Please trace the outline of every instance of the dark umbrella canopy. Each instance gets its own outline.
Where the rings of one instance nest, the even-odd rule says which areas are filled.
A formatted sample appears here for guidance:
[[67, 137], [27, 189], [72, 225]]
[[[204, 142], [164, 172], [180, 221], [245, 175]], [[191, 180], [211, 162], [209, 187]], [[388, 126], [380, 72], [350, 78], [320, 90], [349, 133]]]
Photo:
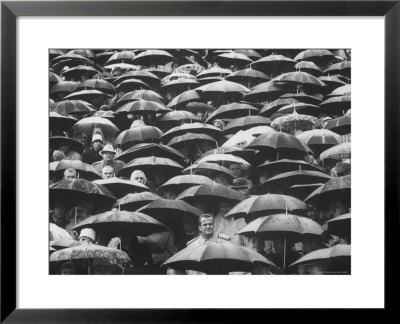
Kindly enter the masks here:
[[104, 186], [96, 184], [84, 179], [76, 179], [72, 180], [68, 179], [64, 179], [50, 185], [50, 201], [68, 201], [73, 205], [82, 200], [86, 200], [94, 202], [97, 206], [111, 206], [116, 200], [115, 196], [106, 188]]
[[228, 200], [234, 202], [238, 202], [244, 200], [245, 196], [238, 192], [224, 185], [215, 183], [211, 184], [205, 184], [198, 186], [191, 187], [183, 191], [177, 198], [178, 199], [184, 200], [190, 203], [195, 201], [199, 198], [204, 199], [209, 199], [210, 201], [219, 200]]
[[237, 219], [242, 217], [249, 221], [253, 220], [259, 217], [285, 212], [298, 215], [305, 215], [307, 211], [307, 205], [303, 201], [291, 196], [280, 194], [265, 194], [263, 195], [250, 197], [234, 206], [224, 217], [233, 217]]
[[51, 136], [49, 140], [50, 147], [54, 149], [59, 149], [60, 147], [64, 145], [68, 145], [70, 149], [80, 154], [82, 154], [82, 153], [84, 149], [83, 145], [78, 141], [68, 137], [62, 136]]
[[194, 270], [203, 272], [207, 274], [228, 274], [229, 272], [242, 271], [251, 271], [254, 264], [259, 263], [270, 266], [276, 267], [276, 265], [258, 253], [250, 249], [227, 242], [211, 242], [207, 244], [198, 246], [192, 245], [178, 252], [164, 263], [163, 266], [186, 270]]
[[257, 114], [258, 113], [258, 109], [251, 105], [246, 103], [242, 103], [236, 102], [234, 103], [220, 106], [216, 111], [212, 112], [205, 122], [210, 123], [216, 119], [233, 118], [243, 117]]
[[117, 102], [116, 106], [119, 107], [127, 103], [139, 100], [140, 99], [144, 100], [151, 101], [164, 105], [164, 101], [165, 99], [159, 94], [151, 90], [134, 90], [123, 95]]
[[283, 173], [275, 176], [269, 179], [261, 186], [260, 190], [267, 190], [267, 192], [280, 193], [284, 193], [290, 186], [298, 184], [323, 183], [327, 182], [331, 177], [324, 173], [317, 171], [313, 171], [299, 170], [297, 171], [292, 171]]
[[164, 158], [152, 156], [150, 157], [145, 157], [137, 158], [133, 160], [124, 166], [120, 172], [121, 175], [126, 176], [130, 176], [134, 170], [140, 170], [147, 174], [151, 174], [156, 170], [161, 171], [165, 173], [178, 173], [183, 170], [183, 166], [172, 160], [168, 158]]
[[150, 191], [150, 188], [143, 184], [137, 181], [131, 180], [125, 180], [114, 177], [113, 178], [96, 180], [93, 183], [101, 185], [105, 187], [118, 199], [123, 197], [130, 193], [137, 193], [145, 191]]
[[153, 233], [165, 231], [166, 230], [165, 226], [156, 220], [149, 216], [140, 212], [116, 211], [109, 211], [107, 212], [91, 216], [87, 218], [73, 227], [74, 230], [79, 231], [84, 228], [92, 228], [98, 233], [103, 233], [117, 236], [126, 235], [145, 236]]
[[181, 200], [176, 200], [162, 199], [163, 198], [152, 201], [148, 205], [141, 207], [138, 211], [153, 217], [162, 223], [170, 227], [175, 227], [180, 225], [182, 221], [182, 217], [192, 217], [196, 219], [203, 213], [198, 209]]
[[91, 181], [103, 178], [94, 167], [79, 160], [65, 160], [50, 162], [50, 172], [54, 172], [55, 179], [62, 180], [63, 176], [65, 170], [71, 168], [76, 170], [78, 174], [78, 178], [82, 178]]
[[137, 127], [133, 127], [120, 133], [115, 141], [115, 145], [120, 145], [124, 151], [137, 144], [142, 143], [158, 143], [160, 140], [163, 133], [160, 129], [154, 126], [139, 126]]
[[329, 220], [325, 223], [327, 226], [327, 232], [338, 236], [345, 239], [349, 242], [351, 241], [351, 213], [347, 213], [347, 214], [340, 215], [333, 218]]
[[169, 141], [167, 145], [173, 147], [177, 148], [183, 144], [190, 145], [195, 145], [202, 142], [208, 142], [213, 144], [217, 144], [214, 138], [208, 135], [203, 134], [199, 134], [190, 133], [177, 136], [173, 138]]
[[55, 106], [52, 111], [62, 114], [83, 115], [91, 113], [96, 111], [92, 105], [85, 101], [79, 100], [65, 100], [63, 101], [57, 102]]
[[203, 175], [208, 177], [214, 181], [216, 177], [221, 174], [231, 180], [233, 179], [233, 175], [231, 171], [227, 168], [219, 165], [215, 163], [201, 162], [200, 163], [196, 163], [187, 168], [182, 171], [182, 173], [187, 174], [192, 174]]
[[81, 133], [85, 134], [89, 137], [91, 137], [95, 128], [100, 128], [103, 134], [105, 139], [110, 140], [114, 139], [120, 130], [115, 126], [113, 122], [105, 118], [99, 117], [89, 117], [79, 120], [72, 128], [77, 134]]
[[117, 201], [113, 206], [113, 208], [117, 208], [120, 210], [132, 211], [136, 211], [140, 208], [148, 204], [154, 200], [162, 198], [157, 195], [153, 193], [148, 191], [143, 191], [145, 192], [135, 193], [131, 193], [117, 200]]
[[115, 111], [118, 114], [126, 114], [130, 113], [135, 114], [143, 114], [150, 113], [165, 112], [170, 111], [163, 104], [153, 101], [141, 99], [140, 99], [124, 104]]
[[213, 184], [213, 181], [207, 177], [200, 175], [193, 174], [189, 175], [182, 175], [176, 176], [170, 179], [157, 189], [159, 191], [172, 191], [178, 194], [182, 192], [184, 190], [191, 187], [200, 185], [205, 184]]
[[222, 133], [220, 129], [211, 125], [204, 124], [197, 122], [193, 123], [186, 123], [171, 129], [165, 133], [163, 134], [162, 138], [163, 142], [167, 143], [173, 138], [177, 136], [189, 133], [203, 134], [208, 135], [216, 139], [220, 137]]
[[351, 116], [345, 115], [345, 116], [337, 118], [327, 121], [326, 125], [323, 128], [328, 129], [340, 135], [345, 135], [351, 133]]
[[303, 201], [315, 190], [324, 184], [322, 183], [315, 183], [311, 184], [294, 185], [288, 188], [284, 193], [284, 194], [292, 196], [297, 198]]
[[66, 115], [60, 114], [56, 112], [51, 111], [49, 116], [50, 122], [50, 131], [61, 131], [65, 130], [66, 131], [70, 130], [73, 125], [77, 122], [77, 119], [73, 117]]
[[326, 172], [317, 166], [308, 163], [302, 160], [282, 159], [275, 161], [268, 161], [259, 165], [257, 168], [261, 171], [267, 173], [271, 177], [285, 172], [303, 170], [309, 170], [311, 171]]
[[118, 159], [126, 163], [128, 163], [136, 158], [140, 158], [150, 156], [154, 156], [168, 158], [180, 164], [184, 165], [185, 161], [185, 158], [180, 152], [173, 148], [162, 144], [150, 143], [141, 143], [133, 146], [118, 156]]
[[328, 181], [322, 186], [318, 188], [308, 196], [305, 200], [305, 202], [316, 205], [326, 205], [330, 201], [337, 200], [350, 201], [351, 191], [351, 177], [349, 174], [348, 176], [338, 177], [332, 178]]

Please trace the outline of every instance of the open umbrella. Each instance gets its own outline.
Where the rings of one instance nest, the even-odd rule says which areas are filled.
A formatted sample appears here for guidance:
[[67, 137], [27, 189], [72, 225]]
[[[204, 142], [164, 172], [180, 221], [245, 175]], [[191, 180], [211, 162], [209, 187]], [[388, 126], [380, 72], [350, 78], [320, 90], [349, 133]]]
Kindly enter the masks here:
[[162, 135], [162, 139], [164, 143], [168, 143], [172, 138], [177, 136], [189, 133], [202, 134], [208, 135], [216, 139], [220, 137], [222, 133], [220, 129], [211, 125], [196, 122], [194, 123], [186, 123], [179, 126], [173, 128], [166, 132]]
[[258, 113], [258, 109], [253, 106], [249, 104], [245, 103], [234, 102], [234, 103], [223, 105], [221, 106], [216, 110], [210, 114], [206, 121], [206, 123], [210, 123], [216, 119], [233, 118], [243, 117], [252, 115], [256, 115]]
[[333, 132], [326, 129], [315, 129], [313, 130], [306, 131], [296, 136], [298, 139], [302, 140], [305, 144], [309, 146], [318, 154], [334, 146], [339, 144], [342, 138], [337, 134]]
[[344, 115], [347, 110], [351, 108], [351, 96], [334, 96], [320, 103], [321, 106], [327, 114], [334, 115]]
[[159, 94], [151, 90], [147, 90], [143, 89], [141, 90], [136, 90], [129, 92], [125, 94], [117, 101], [116, 106], [117, 107], [119, 107], [125, 104], [130, 102], [139, 100], [140, 99], [149, 101], [153, 101], [162, 105], [164, 105], [164, 101], [165, 99]]
[[110, 56], [106, 63], [107, 65], [111, 64], [120, 63], [132, 63], [133, 58], [134, 60], [135, 55], [132, 51], [124, 50], [126, 51], [117, 52]]
[[213, 184], [213, 181], [207, 177], [200, 175], [192, 174], [188, 174], [190, 175], [182, 175], [176, 176], [170, 179], [157, 189], [157, 191], [172, 191], [177, 194], [181, 193], [184, 190], [191, 187], [200, 185], [205, 184]]
[[313, 184], [308, 184], [294, 185], [288, 188], [284, 193], [284, 194], [295, 197], [303, 201], [316, 189], [323, 185], [323, 183], [311, 183]]
[[143, 184], [137, 181], [131, 180], [125, 180], [114, 177], [113, 178], [96, 180], [93, 183], [101, 185], [105, 187], [118, 199], [123, 197], [130, 193], [137, 193], [145, 191], [150, 191], [150, 188]]
[[173, 110], [175, 111], [167, 112], [167, 113], [160, 116], [156, 119], [155, 124], [161, 127], [169, 129], [179, 126], [183, 121], [196, 122], [200, 121], [200, 120], [197, 116], [192, 113], [188, 111], [182, 110]]
[[259, 115], [266, 117], [270, 117], [271, 116], [278, 111], [281, 107], [289, 105], [295, 103], [301, 103], [297, 100], [292, 98], [288, 98], [284, 99], [277, 99], [264, 105], [260, 111], [259, 110]]
[[150, 216], [156, 219], [169, 227], [174, 228], [181, 226], [182, 222], [182, 217], [192, 217], [196, 219], [203, 213], [198, 209], [181, 200], [173, 200], [165, 199], [159, 198], [161, 199], [154, 200], [147, 205], [140, 208], [138, 211], [145, 214]]
[[131, 79], [141, 80], [142, 81], [148, 85], [152, 87], [156, 87], [160, 85], [160, 78], [154, 74], [148, 71], [140, 70], [138, 71], [130, 71], [117, 78], [114, 82], [114, 84], [118, 85], [122, 82]]
[[63, 101], [57, 102], [55, 106], [52, 111], [56, 112], [60, 114], [77, 115], [83, 115], [94, 112], [96, 111], [92, 105], [85, 101], [79, 100], [65, 100]]
[[95, 74], [99, 73], [99, 70], [91, 66], [83, 65], [77, 65], [79, 66], [72, 67], [66, 71], [62, 73], [66, 78], [70, 80], [72, 79], [76, 80], [80, 80], [82, 76], [85, 76], [89, 78], [92, 78]]
[[225, 77], [225, 79], [231, 81], [239, 83], [246, 87], [250, 89], [252, 87], [253, 87], [258, 84], [266, 81], [269, 79], [267, 75], [260, 71], [250, 68], [241, 70], [232, 73]]
[[261, 172], [266, 173], [271, 177], [285, 172], [303, 170], [308, 170], [312, 171], [325, 172], [319, 167], [306, 162], [303, 160], [281, 159], [276, 161], [268, 161], [261, 164], [256, 168]]
[[162, 93], [166, 93], [170, 91], [174, 91], [176, 93], [180, 94], [186, 91], [197, 88], [200, 84], [197, 80], [193, 79], [181, 78], [178, 79], [169, 81], [169, 82], [161, 86], [160, 90]]
[[322, 71], [314, 62], [308, 61], [301, 61], [297, 63], [296, 62], [295, 68], [299, 71], [303, 71], [311, 74], [317, 77], [321, 75], [322, 75]]
[[299, 139], [292, 135], [281, 132], [277, 132], [273, 133], [269, 133], [263, 134], [258, 137], [246, 147], [250, 149], [260, 150], [260, 153], [274, 158], [277, 157], [277, 159], [287, 157], [292, 158], [296, 157], [301, 157], [307, 153], [307, 151], [304, 146]]
[[286, 191], [290, 186], [298, 184], [323, 183], [328, 181], [332, 177], [322, 172], [318, 171], [300, 170], [287, 172], [277, 175], [267, 180], [259, 189], [262, 190], [267, 190], [267, 192], [278, 193], [282, 193]]
[[117, 201], [113, 206], [113, 208], [118, 208], [119, 210], [134, 211], [148, 204], [154, 200], [162, 198], [157, 195], [153, 193], [148, 191], [143, 191], [145, 192], [135, 193], [131, 193], [117, 200]]
[[228, 200], [234, 202], [238, 202], [243, 200], [246, 198], [242, 194], [224, 185], [214, 183], [212, 184], [205, 184], [198, 186], [191, 187], [183, 191], [177, 198], [186, 201], [190, 203], [199, 199], [197, 198], [203, 199], [207, 199], [209, 202], [217, 200]]
[[132, 235], [139, 236], [146, 236], [153, 233], [165, 231], [166, 227], [155, 219], [147, 215], [140, 212], [118, 211], [107, 211], [107, 212], [90, 216], [73, 227], [73, 230], [79, 231], [84, 228], [92, 228], [98, 233], [108, 234], [112, 236]]
[[72, 238], [70, 234], [64, 229], [52, 223], [49, 223], [49, 237], [50, 241], [60, 240], [69, 239], [67, 240], [72, 240]]
[[167, 112], [170, 110], [165, 107], [165, 105], [154, 101], [140, 99], [130, 102], [126, 103], [118, 108], [115, 112], [117, 114], [129, 114], [127, 113], [135, 114], [139, 114], [158, 113]]
[[296, 102], [281, 107], [275, 112], [276, 116], [287, 114], [291, 114], [295, 112], [295, 111], [301, 114], [314, 116], [315, 117], [320, 117], [318, 116], [322, 113], [322, 109], [319, 106], [305, 103], [297, 102]]
[[56, 100], [64, 97], [69, 94], [75, 92], [79, 84], [78, 82], [72, 81], [65, 81], [61, 80], [51, 87], [50, 92], [50, 97], [55, 99]]
[[319, 79], [327, 85], [329, 90], [333, 91], [332, 90], [344, 85], [346, 85], [346, 82], [342, 81], [337, 75], [331, 75], [329, 76], [320, 76]]
[[303, 92], [296, 92], [294, 93], [286, 93], [280, 96], [280, 99], [292, 99], [297, 100], [301, 102], [317, 105], [322, 102], [322, 95], [316, 95], [318, 94], [310, 95]]
[[278, 99], [282, 95], [288, 92], [288, 87], [284, 85], [278, 84], [272, 81], [264, 82], [252, 88], [250, 92], [245, 95], [245, 99], [251, 102], [255, 102], [272, 101]]
[[203, 71], [197, 75], [198, 80], [205, 78], [217, 76], [220, 77], [224, 77], [232, 73], [233, 72], [229, 69], [222, 68], [217, 66], [213, 66], [213, 67]]
[[283, 258], [283, 267], [286, 268], [286, 258], [287, 248], [286, 244], [288, 238], [301, 239], [303, 235], [321, 236], [325, 230], [318, 223], [308, 218], [286, 213], [287, 214], [275, 214], [258, 218], [254, 220], [242, 228], [238, 233], [245, 236], [251, 237], [255, 235], [268, 239], [279, 237], [284, 239]]
[[251, 91], [249, 89], [238, 83], [225, 80], [219, 81], [210, 83], [200, 87], [195, 90], [201, 91], [202, 95], [207, 98], [220, 100], [223, 99], [226, 101], [236, 101], [242, 98], [244, 93]]
[[285, 116], [279, 117], [273, 120], [271, 124], [271, 127], [279, 131], [295, 135], [299, 131], [305, 131], [313, 129], [318, 126], [322, 127], [322, 124], [318, 118], [308, 115], [298, 114], [294, 108], [293, 113]]
[[245, 130], [256, 126], [263, 126], [261, 125], [269, 126], [272, 122], [267, 118], [259, 116], [245, 116], [247, 117], [243, 117], [235, 119], [230, 122], [225, 126], [224, 130], [224, 134], [233, 134], [241, 130]]
[[215, 145], [216, 147], [216, 140], [212, 137], [208, 135], [204, 134], [188, 133], [187, 134], [179, 135], [173, 138], [169, 141], [167, 145], [176, 148], [184, 144], [187, 145], [194, 145], [198, 144], [202, 142], [208, 142]]
[[164, 173], [177, 173], [183, 169], [183, 166], [172, 160], [168, 158], [164, 158], [152, 156], [146, 157], [137, 158], [131, 161], [122, 168], [120, 172], [121, 175], [129, 177], [134, 170], [140, 170], [147, 174], [152, 174], [156, 170], [162, 171]]
[[257, 70], [259, 70], [272, 77], [280, 74], [284, 72], [293, 71], [296, 63], [295, 61], [289, 58], [282, 55], [269, 55], [258, 60], [252, 63], [251, 67]]
[[305, 199], [305, 202], [321, 207], [326, 206], [330, 201], [339, 200], [350, 202], [351, 194], [351, 175], [345, 176], [332, 178], [314, 191]]
[[64, 159], [60, 161], [50, 162], [50, 172], [53, 172], [56, 179], [61, 180], [63, 176], [65, 170], [71, 168], [76, 170], [78, 174], [78, 178], [82, 178], [91, 181], [103, 178], [92, 165], [83, 162], [79, 160], [66, 160]]
[[182, 173], [187, 174], [192, 174], [203, 175], [210, 178], [210, 179], [215, 180], [217, 176], [222, 175], [226, 177], [231, 180], [233, 179], [233, 175], [230, 170], [225, 167], [219, 165], [215, 163], [202, 162], [200, 163], [196, 163], [183, 170]]
[[251, 59], [254, 60], [256, 60], [262, 57], [259, 52], [252, 49], [235, 49], [234, 52], [237, 53], [245, 54], [247, 56]]
[[212, 162], [216, 163], [220, 162], [220, 163], [224, 164], [238, 163], [246, 167], [250, 165], [247, 161], [237, 156], [235, 156], [231, 154], [212, 154], [200, 158], [197, 162], [197, 163], [208, 162]]
[[338, 236], [342, 238], [343, 238], [349, 242], [351, 241], [351, 213], [345, 213], [347, 214], [340, 215], [333, 218], [329, 220], [325, 223], [327, 226], [327, 232]]
[[200, 97], [197, 91], [195, 90], [189, 90], [180, 94], [173, 98], [167, 106], [168, 108], [175, 109], [180, 109], [178, 108], [184, 106], [188, 103], [193, 102], [200, 101]]
[[328, 95], [329, 97], [338, 96], [350, 96], [351, 94], [351, 84], [348, 84], [338, 87]]
[[150, 90], [151, 88], [148, 84], [142, 81], [143, 80], [136, 79], [130, 78], [132, 79], [128, 79], [121, 82], [116, 86], [116, 90], [120, 92], [128, 92], [136, 90], [140, 90], [144, 89], [146, 90]]
[[250, 249], [227, 242], [210, 242], [206, 244], [197, 246], [195, 245], [191, 245], [180, 251], [167, 260], [162, 266], [186, 270], [194, 270], [203, 272], [207, 274], [229, 274], [229, 272], [242, 271], [251, 271], [254, 264], [258, 263], [276, 267], [276, 265], [258, 253]]
[[322, 262], [326, 263], [325, 273], [340, 274], [350, 274], [351, 245], [338, 244], [332, 247], [313, 251], [300, 258], [300, 259], [290, 265], [290, 267], [294, 266], [298, 266], [318, 263]]
[[320, 159], [321, 161], [329, 159], [334, 160], [352, 159], [351, 158], [351, 142], [343, 142], [328, 149], [324, 151], [320, 154]]
[[296, 86], [302, 86], [307, 89], [314, 90], [322, 90], [320, 89], [327, 86], [320, 80], [311, 74], [310, 74], [306, 72], [299, 71], [295, 71], [297, 72], [291, 72], [283, 74], [275, 78], [274, 81], [277, 81], [295, 85]]
[[56, 74], [52, 72], [49, 72], [49, 89], [50, 89], [56, 84], [63, 81], [63, 79]]
[[351, 116], [347, 115], [345, 115], [345, 116], [337, 118], [327, 121], [327, 122], [323, 128], [328, 129], [340, 135], [345, 135], [351, 133]]
[[60, 114], [56, 112], [51, 111], [49, 115], [50, 130], [51, 132], [58, 131], [69, 131], [73, 125], [77, 122], [77, 119], [73, 117], [66, 115]]
[[68, 248], [81, 245], [83, 244], [82, 242], [74, 240], [71, 238], [69, 239], [61, 239], [50, 241], [50, 247], [54, 248], [54, 250], [60, 250], [66, 248]]
[[173, 61], [174, 57], [166, 51], [162, 50], [150, 49], [152, 50], [147, 50], [137, 55], [136, 56], [133, 60], [134, 64], [142, 65], [145, 66], [149, 67], [153, 65], [163, 65], [167, 63]]
[[150, 143], [141, 143], [133, 146], [118, 156], [118, 160], [128, 163], [134, 159], [144, 157], [150, 156], [154, 156], [168, 158], [180, 164], [184, 164], [185, 158], [180, 152], [173, 148], [162, 144]]
[[308, 49], [298, 54], [294, 59], [294, 60], [299, 61], [304, 61], [304, 60], [313, 62], [320, 66], [324, 66], [335, 58], [335, 56], [333, 53], [326, 49]]
[[72, 205], [76, 205], [80, 200], [84, 200], [93, 201], [97, 207], [107, 206], [111, 206], [116, 200], [115, 196], [106, 188], [104, 186], [96, 184], [84, 179], [64, 179], [50, 185], [50, 201], [66, 201], [72, 204]]
[[351, 76], [351, 61], [344, 61], [330, 65], [327, 69], [324, 70], [324, 74], [329, 75], [340, 74], [350, 78]]
[[208, 112], [212, 112], [216, 110], [215, 108], [205, 103], [199, 102], [195, 101], [197, 102], [191, 102], [182, 107], [182, 110], [185, 110], [194, 113], [200, 112], [204, 113]]
[[79, 90], [83, 90], [90, 89], [97, 90], [110, 95], [114, 95], [116, 90], [114, 86], [110, 83], [105, 80], [101, 79], [92, 79], [90, 80], [86, 80], [79, 84], [77, 88]]
[[253, 62], [254, 61], [244, 54], [240, 53], [230, 52], [228, 53], [224, 53], [220, 54], [215, 57], [215, 61], [219, 63], [222, 67], [230, 67], [231, 65], [238, 66], [242, 67], [248, 65], [248, 64]]
[[83, 145], [78, 141], [68, 137], [64, 136], [53, 136], [49, 138], [49, 143], [50, 147], [54, 149], [58, 149], [63, 145], [68, 145], [70, 149], [71, 150], [76, 152], [80, 154], [82, 154], [84, 149]]
[[95, 260], [105, 260], [122, 268], [123, 268], [131, 264], [131, 260], [126, 252], [116, 249], [102, 246], [94, 244], [83, 244], [78, 246], [63, 249], [55, 252], [51, 254], [50, 258], [50, 262], [55, 262], [76, 261], [81, 260], [87, 262], [88, 274], [91, 274], [91, 263]]
[[100, 117], [89, 117], [79, 120], [72, 128], [77, 134], [81, 133], [85, 134], [89, 137], [92, 136], [94, 128], [100, 128], [106, 140], [113, 140], [119, 132], [119, 130], [112, 122], [107, 119]]
[[[132, 127], [129, 129], [124, 131], [119, 134], [115, 141], [115, 145], [120, 145], [124, 151], [137, 144], [142, 143], [156, 143], [160, 142], [161, 137], [163, 133], [160, 129], [154, 126], [149, 126], [145, 125], [147, 126], [142, 126]], [[126, 155], [126, 152], [122, 153]]]
[[234, 206], [224, 217], [233, 217], [236, 219], [243, 217], [248, 222], [260, 217], [284, 212], [288, 211], [289, 213], [304, 216], [307, 212], [307, 205], [303, 201], [291, 196], [279, 194], [266, 194], [258, 196], [252, 196]]

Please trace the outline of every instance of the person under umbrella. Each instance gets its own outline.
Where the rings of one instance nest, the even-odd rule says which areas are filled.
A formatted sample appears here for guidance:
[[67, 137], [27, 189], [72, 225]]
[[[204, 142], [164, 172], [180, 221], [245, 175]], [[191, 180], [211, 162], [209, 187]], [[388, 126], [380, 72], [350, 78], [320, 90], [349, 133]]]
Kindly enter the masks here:
[[96, 237], [96, 233], [93, 229], [89, 228], [83, 228], [80, 232], [79, 237], [79, 241], [84, 243], [91, 244], [95, 244]]
[[96, 162], [98, 162], [102, 160], [102, 155], [101, 157], [100, 152], [103, 148], [104, 142], [103, 137], [99, 134], [94, 134], [92, 138], [92, 143], [91, 147], [83, 152], [82, 157], [82, 161], [88, 164], [92, 164]]
[[76, 170], [72, 168], [69, 168], [64, 171], [64, 175], [63, 178], [66, 179], [75, 179], [77, 178], [77, 174]]
[[100, 173], [104, 167], [108, 165], [109, 166], [113, 167], [114, 171], [117, 176], [120, 171], [125, 165], [125, 163], [121, 161], [117, 160], [114, 159], [116, 154], [116, 152], [111, 144], [107, 144], [100, 152], [103, 158], [101, 161], [93, 163], [93, 167]]
[[63, 152], [65, 156], [64, 159], [69, 160], [81, 160], [81, 155], [75, 150], [79, 149], [82, 154], [83, 149], [83, 145], [77, 141], [67, 137], [57, 136], [59, 137], [54, 137], [50, 138], [50, 144], [53, 140], [54, 145], [57, 145], [56, 149], [58, 149]]
[[112, 167], [108, 165], [109, 166], [105, 166], [102, 170], [102, 173], [103, 179], [110, 179], [114, 177], [115, 177], [115, 173], [113, 167]]
[[144, 172], [140, 170], [134, 170], [131, 175], [130, 178], [131, 181], [136, 181], [142, 183], [144, 185], [146, 185], [147, 181], [147, 179]]

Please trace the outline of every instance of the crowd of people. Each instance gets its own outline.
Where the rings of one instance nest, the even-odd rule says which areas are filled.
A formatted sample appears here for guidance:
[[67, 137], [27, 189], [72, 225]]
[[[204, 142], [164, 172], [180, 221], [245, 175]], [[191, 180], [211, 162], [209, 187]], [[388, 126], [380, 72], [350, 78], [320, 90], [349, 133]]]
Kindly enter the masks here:
[[350, 274], [351, 213], [351, 51], [347, 49], [105, 49], [51, 49], [49, 53], [50, 136], [49, 145], [50, 212], [49, 221], [50, 274], [313, 274]]

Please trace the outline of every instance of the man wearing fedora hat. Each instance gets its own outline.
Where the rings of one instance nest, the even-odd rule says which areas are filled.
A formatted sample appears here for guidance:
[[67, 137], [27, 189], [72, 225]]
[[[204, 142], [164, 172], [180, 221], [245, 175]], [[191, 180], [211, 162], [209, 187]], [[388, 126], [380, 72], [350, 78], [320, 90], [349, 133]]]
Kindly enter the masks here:
[[101, 174], [102, 170], [105, 166], [111, 166], [114, 170], [116, 176], [124, 166], [125, 164], [124, 162], [117, 160], [114, 159], [116, 154], [116, 152], [111, 144], [108, 144], [104, 146], [104, 148], [100, 152], [103, 158], [103, 160], [96, 162], [92, 164], [95, 169]]

